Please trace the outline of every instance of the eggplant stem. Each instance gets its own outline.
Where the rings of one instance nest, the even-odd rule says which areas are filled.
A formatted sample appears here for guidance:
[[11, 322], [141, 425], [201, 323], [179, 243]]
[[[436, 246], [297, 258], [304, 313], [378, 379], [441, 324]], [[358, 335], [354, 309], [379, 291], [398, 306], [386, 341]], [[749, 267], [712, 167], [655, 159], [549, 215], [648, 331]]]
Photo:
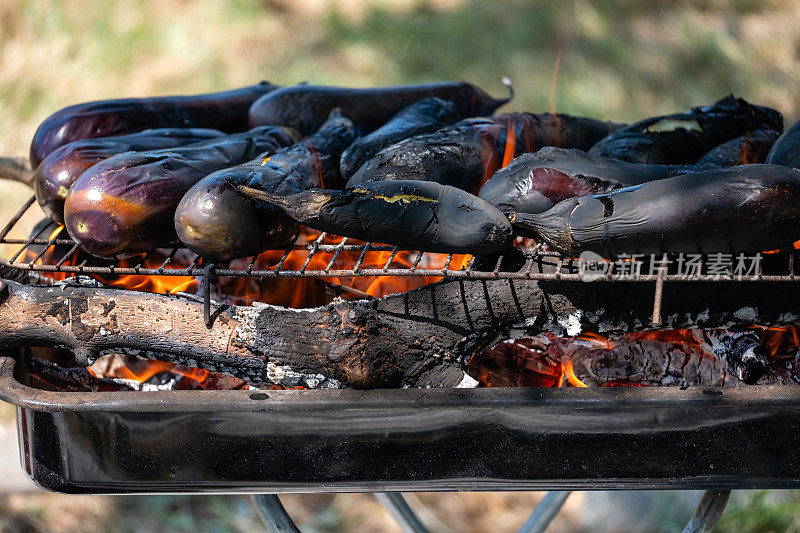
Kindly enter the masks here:
[[284, 197], [257, 189], [242, 185], [237, 185], [236, 187], [237, 191], [243, 194], [278, 206], [284, 208], [289, 209], [290, 205]]

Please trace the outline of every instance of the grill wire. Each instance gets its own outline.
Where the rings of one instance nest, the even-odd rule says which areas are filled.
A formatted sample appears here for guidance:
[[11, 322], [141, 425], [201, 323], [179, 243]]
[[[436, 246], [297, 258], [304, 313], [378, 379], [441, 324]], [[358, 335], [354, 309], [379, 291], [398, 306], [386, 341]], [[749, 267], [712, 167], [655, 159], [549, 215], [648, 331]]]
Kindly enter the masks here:
[[[308, 244], [295, 242], [291, 245], [275, 248], [284, 252], [276, 267], [269, 269], [257, 269], [255, 255], [244, 268], [232, 268], [228, 265], [210, 265], [194, 254], [175, 244], [158, 268], [144, 267], [154, 251], [128, 259], [128, 263], [135, 262], [134, 266], [120, 266], [119, 261], [98, 260], [99, 264], [87, 264], [88, 258], [72, 265], [72, 259], [80, 248], [72, 239], [60, 237], [63, 232], [47, 239], [45, 227], [26, 239], [13, 239], [7, 237], [35, 202], [35, 197], [31, 196], [0, 232], [0, 245], [20, 246], [8, 258], [0, 256], [0, 266], [21, 271], [86, 275], [205, 276], [211, 268], [217, 277], [300, 278], [382, 276], [438, 276], [446, 278], [477, 279], [505, 279], [582, 281], [579, 260], [536, 246], [525, 252], [522, 267], [508, 272], [502, 255], [492, 259], [493, 265], [482, 262], [478, 270], [474, 256], [462, 268], [450, 268], [454, 254], [449, 254], [441, 268], [429, 268], [425, 257], [433, 254], [412, 251], [410, 265], [392, 265], [397, 252], [404, 251], [395, 246], [369, 243], [347, 244], [350, 240], [345, 237], [337, 244], [324, 244], [325, 232]], [[795, 281], [794, 262], [796, 251], [779, 255], [786, 258], [780, 273], [765, 274], [761, 265], [745, 277], [735, 277], [732, 263], [726, 274], [701, 274], [689, 276], [670, 273], [668, 268], [645, 264], [639, 273], [621, 269], [618, 263], [610, 263], [608, 272], [599, 278], [604, 281], [645, 282], [681, 281], [685, 282], [732, 281]], [[391, 252], [382, 268], [362, 268], [367, 252]], [[335, 268], [334, 264], [342, 251], [361, 253], [353, 267], [348, 269]], [[41, 260], [53, 246], [67, 246], [70, 250], [56, 262], [48, 263]], [[285, 268], [284, 264], [291, 251], [307, 254], [300, 269]], [[313, 257], [320, 253], [331, 253], [325, 269], [308, 269]], [[189, 266], [176, 266], [175, 257], [179, 251], [194, 257]], [[42, 248], [35, 255], [30, 247], [34, 245]], [[700, 269], [706, 260], [702, 258]]]

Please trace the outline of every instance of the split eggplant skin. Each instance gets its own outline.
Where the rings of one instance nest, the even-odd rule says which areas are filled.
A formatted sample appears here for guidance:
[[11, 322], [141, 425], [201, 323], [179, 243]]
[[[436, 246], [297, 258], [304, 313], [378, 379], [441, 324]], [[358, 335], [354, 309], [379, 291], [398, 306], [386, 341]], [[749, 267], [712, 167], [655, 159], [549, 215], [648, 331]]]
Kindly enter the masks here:
[[299, 229], [298, 225], [273, 205], [239, 194], [234, 188], [240, 184], [282, 195], [294, 194], [307, 189], [320, 187], [337, 188], [343, 185], [339, 172], [339, 155], [356, 137], [352, 122], [345, 118], [335, 117], [326, 122], [319, 131], [300, 142], [277, 152], [267, 159], [260, 159], [210, 174], [201, 180], [188, 191], [178, 205], [174, 217], [174, 227], [181, 241], [194, 252], [203, 257], [218, 261], [255, 255], [271, 247], [288, 242]]
[[31, 165], [35, 170], [47, 155], [62, 145], [82, 139], [114, 136], [136, 132], [151, 128], [173, 127], [178, 128], [214, 128], [228, 133], [241, 132], [248, 130], [248, 111], [253, 101], [278, 87], [266, 81], [255, 85], [229, 91], [189, 96], [172, 96], [137, 99], [118, 99], [87, 102], [67, 107], [55, 113], [44, 120], [35, 133], [30, 150]]
[[591, 148], [590, 153], [634, 163], [653, 164], [690, 164], [695, 162], [711, 149], [733, 138], [761, 129], [783, 130], [783, 118], [779, 112], [771, 108], [752, 105], [741, 99], [728, 96], [709, 106], [694, 108], [686, 112], [646, 119], [611, 134]]
[[219, 130], [195, 128], [160, 128], [117, 137], [79, 140], [60, 147], [47, 156], [35, 171], [33, 180], [37, 201], [44, 212], [55, 222], [63, 224], [63, 214], [64, 200], [72, 184], [90, 167], [110, 157], [129, 151], [143, 151], [182, 146], [226, 135]]
[[192, 186], [209, 173], [250, 160], [262, 153], [270, 153], [297, 141], [299, 134], [291, 129], [279, 127], [264, 127], [176, 148], [119, 154], [92, 167], [79, 177], [69, 190], [64, 206], [65, 224], [70, 235], [86, 252], [103, 257], [119, 257], [134, 253], [147, 251], [175, 240], [173, 217], [175, 209], [182, 197]]
[[779, 137], [769, 152], [766, 159], [766, 163], [782, 165], [791, 168], [800, 168], [800, 122], [797, 122]]
[[415, 181], [383, 181], [379, 182], [365, 182], [343, 191], [315, 189], [289, 196], [270, 195], [254, 189], [242, 188], [242, 192], [253, 195], [264, 201], [274, 203], [299, 223], [318, 230], [372, 242], [386, 243], [406, 249], [440, 253], [463, 253], [477, 255], [487, 255], [502, 252], [512, 246], [514, 237], [511, 226], [507, 218], [495, 208], [476, 197], [461, 190], [433, 182]]
[[455, 123], [462, 119], [454, 103], [435, 97], [425, 99], [410, 105], [393, 117], [385, 124], [370, 134], [359, 138], [342, 154], [340, 166], [341, 174], [347, 180], [367, 161], [382, 149], [413, 136], [432, 132]]
[[755, 164], [688, 174], [632, 186], [605, 194], [576, 197], [561, 202], [548, 211], [540, 214], [516, 213], [510, 217], [515, 228], [522, 235], [539, 236], [562, 252], [573, 255], [589, 250], [607, 258], [622, 254], [679, 252], [690, 253], [752, 253], [785, 247], [800, 239], [800, 172], [778, 165]]
[[581, 150], [546, 147], [534, 153], [524, 154], [515, 159], [507, 166], [498, 171], [481, 187], [479, 197], [506, 214], [519, 213], [533, 214], [545, 212], [559, 202], [572, 197], [605, 193], [627, 186], [668, 178], [682, 171], [684, 167], [678, 166], [633, 164], [589, 154]]
[[619, 126], [591, 119], [566, 115], [512, 113], [496, 117], [468, 119], [432, 133], [413, 137], [383, 149], [374, 157], [365, 163], [348, 181], [349, 188], [365, 181], [390, 180], [415, 180], [430, 181], [456, 187], [476, 195], [485, 176], [490, 174], [489, 168], [499, 168], [511, 134], [514, 140], [514, 156], [535, 151], [545, 146], [587, 149]]
[[483, 115], [490, 115], [500, 106], [508, 102], [512, 98], [495, 99], [476, 86], [461, 82], [441, 82], [435, 83], [358, 89], [328, 86], [302, 85], [282, 88], [256, 100], [250, 108], [250, 122], [251, 126], [266, 125], [286, 125], [297, 129], [306, 135], [319, 129], [332, 110], [339, 108], [364, 134], [375, 130], [404, 108], [422, 99], [436, 97], [453, 102], [462, 118]]

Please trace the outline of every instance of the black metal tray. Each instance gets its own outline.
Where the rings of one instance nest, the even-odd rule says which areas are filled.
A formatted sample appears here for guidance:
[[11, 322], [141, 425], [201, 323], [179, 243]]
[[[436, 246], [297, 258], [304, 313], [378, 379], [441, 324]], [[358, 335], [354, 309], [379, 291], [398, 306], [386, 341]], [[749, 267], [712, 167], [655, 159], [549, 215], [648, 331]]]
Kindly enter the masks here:
[[0, 357], [0, 398], [16, 406], [23, 468], [33, 481], [48, 490], [69, 493], [219, 492], [290, 492], [667, 488], [800, 488], [800, 386], [752, 386], [736, 388], [433, 389], [429, 390], [227, 391], [101, 392], [92, 393], [48, 392], [21, 385], [13, 376], [14, 359]]

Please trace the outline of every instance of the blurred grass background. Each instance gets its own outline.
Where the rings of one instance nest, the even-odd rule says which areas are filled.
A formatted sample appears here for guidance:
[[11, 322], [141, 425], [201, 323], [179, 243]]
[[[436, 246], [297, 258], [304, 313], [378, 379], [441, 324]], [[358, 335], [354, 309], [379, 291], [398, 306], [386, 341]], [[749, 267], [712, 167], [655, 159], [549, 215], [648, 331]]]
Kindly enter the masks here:
[[[448, 0], [407, 1], [393, 0], [150, 0], [84, 1], [2, 0], [0, 12], [0, 155], [26, 155], [31, 136], [42, 119], [63, 106], [92, 99], [217, 91], [265, 79], [281, 84], [308, 82], [363, 86], [459, 79], [477, 83], [493, 94], [502, 95], [501, 75], [512, 78], [518, 95], [508, 110], [567, 112], [623, 122], [709, 103], [729, 92], [781, 110], [790, 125], [799, 115], [800, 4], [792, 0], [732, 1], [610, 1], [572, 0], [563, 2]], [[253, 531], [260, 523], [244, 496], [112, 498], [6, 494], [0, 497], [0, 531]], [[540, 494], [426, 494], [417, 499], [433, 509], [427, 520], [435, 531], [513, 530], [522, 523]], [[368, 495], [285, 497], [286, 504], [308, 531], [394, 531], [398, 530]], [[797, 531], [800, 496], [794, 491], [762, 491], [737, 494], [717, 531]], [[667, 494], [643, 518], [615, 531], [679, 531], [685, 516], [677, 516]], [[551, 531], [599, 530], [580, 519], [584, 497], [573, 496]], [[0, 215], [6, 218], [30, 192], [18, 184], [0, 182]], [[38, 219], [33, 213], [25, 223], [31, 227]], [[552, 78], [559, 57], [558, 78]]]

